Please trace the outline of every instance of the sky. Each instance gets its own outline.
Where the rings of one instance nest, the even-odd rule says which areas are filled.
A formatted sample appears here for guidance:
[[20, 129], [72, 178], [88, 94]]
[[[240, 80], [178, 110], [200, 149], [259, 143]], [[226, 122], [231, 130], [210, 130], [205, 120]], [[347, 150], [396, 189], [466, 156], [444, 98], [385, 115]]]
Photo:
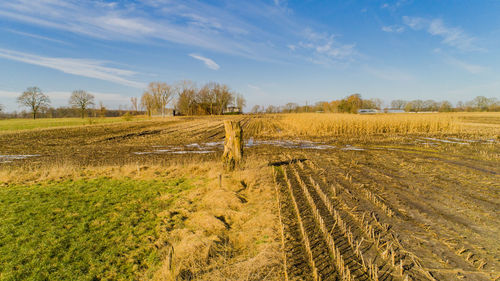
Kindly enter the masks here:
[[255, 0], [251, 1], [135, 0], [110, 1], [98, 0], [0, 0], [0, 102], [7, 111], [21, 110], [15, 99], [28, 87], [37, 86], [50, 97], [53, 106], [67, 106], [71, 91], [81, 89], [88, 91], [109, 108], [130, 107], [130, 97], [139, 97], [151, 81], [173, 82], [190, 79], [200, 85], [212, 81], [228, 84], [234, 91], [245, 95], [248, 110], [254, 105], [280, 105], [292, 102], [302, 104], [339, 99], [357, 92], [364, 98], [380, 98], [388, 104], [393, 99], [421, 99], [448, 100], [453, 102], [470, 100], [479, 95], [500, 98], [500, 0], [467, 0], [317, 1]]

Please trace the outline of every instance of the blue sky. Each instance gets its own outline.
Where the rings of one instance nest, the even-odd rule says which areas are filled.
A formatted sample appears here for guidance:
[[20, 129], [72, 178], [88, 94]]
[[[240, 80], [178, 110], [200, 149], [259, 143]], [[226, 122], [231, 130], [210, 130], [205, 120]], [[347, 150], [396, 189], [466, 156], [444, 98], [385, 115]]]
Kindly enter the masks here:
[[361, 93], [364, 98], [380, 98], [388, 102], [393, 99], [469, 100], [478, 95], [500, 98], [500, 1], [493, 0], [475, 1], [406, 0], [380, 1], [297, 1], [275, 0], [238, 1], [146, 0], [138, 1], [70, 0], [0, 0], [0, 102], [9, 111], [20, 110], [14, 99], [27, 87], [36, 85], [48, 94], [55, 106], [66, 105], [71, 90], [85, 89], [109, 107], [129, 106], [129, 97], [140, 96], [149, 81], [163, 81], [170, 83], [180, 80], [193, 80], [200, 85], [209, 81], [225, 82], [248, 99], [248, 108], [256, 104], [264, 105], [294, 102], [302, 104], [341, 98], [352, 93]]

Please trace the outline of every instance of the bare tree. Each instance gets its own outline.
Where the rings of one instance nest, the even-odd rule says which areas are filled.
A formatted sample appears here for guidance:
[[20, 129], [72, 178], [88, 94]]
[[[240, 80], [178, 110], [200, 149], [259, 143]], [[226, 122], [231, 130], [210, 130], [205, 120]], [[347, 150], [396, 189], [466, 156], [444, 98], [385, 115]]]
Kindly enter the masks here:
[[197, 100], [198, 98], [198, 91], [195, 84], [192, 81], [187, 80], [179, 82], [176, 87], [178, 91], [178, 97], [176, 105], [176, 109], [180, 111], [181, 114], [189, 115], [193, 115], [198, 108]]
[[394, 109], [404, 109], [406, 106], [408, 102], [404, 100], [393, 100], [391, 103], [391, 107]]
[[4, 108], [2, 104], [0, 104], [0, 114], [2, 112]]
[[243, 111], [243, 109], [246, 105], [246, 99], [242, 96], [244, 95], [238, 94], [237, 94], [235, 98], [236, 102], [235, 100], [235, 105], [241, 110], [239, 111]]
[[290, 113], [297, 110], [298, 106], [298, 104], [290, 102], [290, 103], [285, 104], [284, 107], [285, 112]]
[[470, 100], [470, 104], [474, 109], [475, 110], [482, 111], [486, 111], [488, 108], [489, 107], [496, 102], [494, 98], [489, 98], [482, 96], [478, 96], [471, 101]]
[[420, 112], [423, 110], [424, 106], [424, 102], [421, 100], [414, 100], [410, 102], [408, 102], [405, 106], [405, 111], [410, 112]]
[[443, 101], [439, 103], [439, 107], [438, 111], [441, 112], [448, 112], [452, 111], [452, 104], [448, 101]]
[[83, 117], [84, 119], [86, 110], [91, 106], [94, 105], [94, 96], [91, 94], [83, 90], [76, 90], [74, 91], [73, 91], [71, 97], [70, 95], [69, 104], [73, 107], [79, 109], [81, 117], [82, 119]]
[[136, 113], [138, 110], [138, 101], [137, 97], [131, 97], [130, 99], [132, 107], [132, 111], [133, 109]]
[[106, 116], [106, 112], [107, 110], [102, 101], [100, 101], [99, 104], [99, 113], [100, 117], [104, 117]]
[[216, 107], [217, 109], [216, 114], [222, 115], [227, 108], [232, 102], [234, 98], [233, 99], [233, 94], [228, 86], [224, 84], [220, 84], [216, 83], [214, 88], [213, 89], [215, 93], [216, 103]]
[[148, 86], [146, 93], [150, 94], [153, 98], [154, 104], [155, 109], [161, 113], [164, 117], [166, 107], [172, 100], [174, 98], [175, 88], [163, 82], [151, 82]]
[[251, 113], [255, 114], [260, 113], [263, 111], [263, 107], [260, 106], [260, 105], [256, 105], [252, 107], [251, 112]]
[[148, 92], [144, 92], [142, 96], [141, 97], [141, 107], [145, 110], [147, 115], [150, 117], [151, 117], [153, 111], [155, 106], [155, 100], [153, 96], [153, 95]]
[[33, 119], [36, 119], [36, 115], [42, 107], [46, 107], [50, 104], [50, 100], [48, 96], [42, 93], [42, 91], [37, 87], [30, 87], [17, 98], [17, 101], [21, 106], [25, 106], [31, 109], [33, 115]]
[[268, 105], [265, 111], [267, 113], [277, 113], [279, 112], [279, 108], [275, 106], [271, 105]]

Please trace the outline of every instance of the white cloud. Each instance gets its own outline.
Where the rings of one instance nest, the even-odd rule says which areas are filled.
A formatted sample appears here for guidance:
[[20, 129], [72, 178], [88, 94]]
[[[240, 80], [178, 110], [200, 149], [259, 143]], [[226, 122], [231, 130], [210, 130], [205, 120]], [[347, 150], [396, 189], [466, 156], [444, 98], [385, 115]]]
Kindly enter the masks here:
[[397, 10], [399, 8], [404, 5], [408, 3], [408, 0], [396, 0], [398, 1], [394, 1], [391, 5], [391, 3], [385, 3], [381, 5], [382, 10], [383, 9], [387, 9], [393, 11]]
[[10, 91], [6, 91], [0, 90], [0, 97], [3, 99], [12, 98], [16, 98], [21, 94], [18, 92]]
[[[115, 93], [106, 93], [87, 91], [93, 95], [94, 95], [96, 101], [110, 102], [117, 103], [129, 103], [130, 99], [130, 97]], [[67, 103], [70, 97], [72, 92], [70, 91], [51, 91], [53, 92], [48, 92], [46, 93], [52, 101], [62, 101]]]
[[467, 63], [463, 61], [462, 61], [455, 58], [449, 57], [444, 60], [447, 62], [447, 63], [453, 66], [463, 69], [472, 74], [478, 74], [483, 72], [487, 69], [485, 67], [478, 65]]
[[382, 26], [382, 31], [390, 33], [400, 33], [404, 31], [406, 29], [402, 26], [396, 25], [392, 25], [390, 26]]
[[250, 84], [246, 85], [248, 86], [248, 88], [258, 91], [261, 91], [261, 88], [255, 85]]
[[[312, 61], [316, 63], [327, 64], [338, 63], [339, 60], [347, 60], [355, 53], [353, 44], [344, 44], [332, 36], [327, 35], [322, 38], [312, 38], [300, 31], [311, 23], [293, 16], [293, 11], [289, 8], [287, 0], [245, 1], [236, 4], [231, 1], [216, 1], [216, 4], [209, 4], [194, 0], [143, 0], [132, 3], [128, 1], [114, 1], [110, 3], [101, 0], [91, 1], [45, 0], [16, 0], [0, 1], [0, 18], [47, 29], [54, 29], [94, 38], [104, 41], [124, 41], [138, 43], [143, 45], [176, 44], [198, 48], [205, 50], [248, 58], [261, 61], [287, 63], [297, 59]], [[290, 42], [295, 46], [294, 55], [290, 56], [290, 49], [285, 42]], [[300, 41], [304, 47], [298, 46]], [[245, 13], [245, 17], [238, 16]]]
[[42, 40], [48, 41], [61, 44], [70, 45], [68, 42], [66, 42], [59, 40], [43, 36], [35, 34], [19, 31], [11, 29], [3, 29], [5, 30], [12, 33], [24, 36]]
[[475, 45], [475, 38], [466, 34], [463, 30], [457, 27], [450, 27], [445, 25], [441, 19], [433, 19], [431, 20], [419, 17], [413, 17], [403, 16], [403, 21], [406, 25], [415, 30], [425, 30], [430, 34], [434, 36], [438, 36], [442, 38], [442, 43], [456, 48], [465, 51], [477, 51], [483, 50]]
[[[334, 36], [326, 33], [317, 33], [310, 29], [306, 29], [304, 33], [306, 38], [295, 45], [288, 45], [289, 49], [307, 57], [308, 60], [317, 64], [330, 65], [335, 63], [352, 59], [352, 56], [356, 54], [355, 48], [355, 44], [344, 44], [337, 41]], [[312, 51], [312, 54], [308, 53]], [[309, 51], [305, 53], [304, 51]]]
[[378, 67], [364, 66], [363, 69], [368, 73], [380, 79], [390, 81], [410, 81], [415, 79], [413, 75], [409, 74], [402, 70], [391, 67]]
[[132, 71], [105, 66], [106, 62], [97, 60], [70, 58], [66, 58], [46, 57], [27, 53], [4, 49], [0, 49], [0, 58], [8, 59], [58, 70], [70, 74], [86, 77], [98, 79], [137, 88], [143, 88], [146, 86], [144, 83], [131, 80], [127, 78], [138, 74]]
[[[102, 1], [19, 0], [0, 1], [0, 17], [41, 27], [57, 29], [104, 40], [117, 41], [130, 41], [145, 44], [156, 43], [160, 41], [199, 47], [214, 51], [251, 58], [259, 60], [274, 59], [281, 53], [263, 42], [276, 38], [276, 34], [255, 24], [255, 18], [243, 19], [236, 15], [244, 11], [249, 17], [258, 17], [258, 21], [277, 26], [285, 33], [289, 34], [296, 31], [288, 18], [289, 13], [281, 7], [276, 6], [272, 3], [258, 2], [250, 2], [233, 5], [229, 3], [223, 3], [222, 7], [189, 0], [181, 1], [159, 0], [144, 0], [139, 3], [133, 4], [122, 2], [115, 2], [107, 4]], [[280, 1], [281, 6], [287, 3]]]
[[189, 56], [195, 59], [202, 61], [207, 67], [211, 69], [216, 70], [220, 69], [220, 67], [216, 62], [211, 59], [204, 57], [200, 55], [194, 54], [189, 54]]

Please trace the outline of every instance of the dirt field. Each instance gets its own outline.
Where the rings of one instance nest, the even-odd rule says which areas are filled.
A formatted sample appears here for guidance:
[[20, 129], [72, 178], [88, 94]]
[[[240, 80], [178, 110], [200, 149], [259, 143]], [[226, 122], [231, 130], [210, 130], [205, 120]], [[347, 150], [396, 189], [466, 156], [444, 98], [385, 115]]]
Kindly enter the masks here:
[[[229, 118], [240, 120], [244, 129], [246, 169], [260, 165], [259, 181], [253, 187], [271, 193], [274, 200], [270, 221], [273, 230], [268, 238], [281, 246], [279, 265], [260, 266], [265, 272], [246, 277], [255, 280], [500, 280], [500, 274], [500, 125], [500, 114], [451, 116], [438, 126], [414, 126], [411, 133], [369, 131], [365, 136], [353, 136], [339, 130], [337, 134], [297, 131], [288, 116], [247, 116], [192, 118], [186, 117], [128, 123], [102, 124], [87, 126], [41, 129], [0, 133], [0, 175], [4, 182], [33, 181], [49, 175], [51, 169], [117, 166], [143, 167], [217, 163], [222, 153], [223, 130], [222, 119]], [[207, 279], [207, 272], [196, 274], [179, 271], [178, 279]], [[237, 196], [253, 197], [245, 191]], [[258, 210], [258, 201], [249, 201]], [[246, 279], [234, 274], [233, 279]]]

